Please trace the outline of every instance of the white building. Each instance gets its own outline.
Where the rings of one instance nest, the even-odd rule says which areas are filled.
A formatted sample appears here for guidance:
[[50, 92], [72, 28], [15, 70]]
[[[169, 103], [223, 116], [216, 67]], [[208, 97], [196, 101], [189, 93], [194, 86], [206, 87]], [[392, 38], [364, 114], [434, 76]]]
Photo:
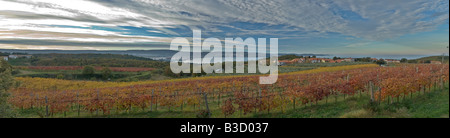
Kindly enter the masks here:
[[355, 62], [355, 59], [351, 58], [347, 58], [343, 60], [346, 62]]
[[9, 55], [9, 58], [13, 59], [22, 58], [30, 58], [33, 56], [31, 55]]

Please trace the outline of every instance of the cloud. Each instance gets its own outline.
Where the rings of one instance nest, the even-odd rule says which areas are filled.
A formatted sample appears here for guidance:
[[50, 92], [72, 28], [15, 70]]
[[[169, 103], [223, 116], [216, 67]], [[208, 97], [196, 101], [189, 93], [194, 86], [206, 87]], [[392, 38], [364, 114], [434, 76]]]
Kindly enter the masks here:
[[[13, 38], [30, 39], [60, 39], [82, 45], [78, 42], [95, 42], [128, 43], [157, 42], [168, 43], [171, 37], [190, 37], [193, 29], [201, 29], [205, 36], [223, 37], [227, 36], [232, 37], [277, 37], [281, 39], [303, 39], [341, 35], [352, 38], [358, 38], [373, 41], [381, 41], [406, 35], [435, 30], [439, 25], [448, 24], [449, 12], [449, 0], [368, 0], [364, 1], [358, 0], [270, 0], [139, 0], [94, 0], [90, 1], [84, 0], [72, 0], [68, 1], [56, 0], [0, 0], [0, 31], [5, 34], [0, 34], [0, 40]], [[142, 29], [146, 34], [137, 30]], [[41, 36], [35, 36], [38, 32]]]
[[112, 47], [110, 48], [117, 47], [125, 47], [123, 48], [130, 47], [145, 47], [149, 48], [156, 47], [164, 47], [163, 44], [159, 43], [126, 43], [106, 42], [79, 42], [75, 41], [55, 40], [49, 40], [29, 39], [0, 39], [0, 44], [24, 45], [47, 46], [74, 46], [72, 47], [78, 46], [83, 47], [81, 46], [96, 47]]
[[[439, 25], [448, 22], [448, 1], [442, 0], [398, 0], [394, 1], [388, 0], [374, 0], [370, 1], [350, 0], [342, 0], [338, 1], [324, 0], [307, 1], [301, 0], [281, 0], [277, 1], [267, 0], [219, 0], [215, 1], [207, 0], [176, 0], [154, 1], [137, 0], [131, 1], [113, 0], [103, 4], [127, 5], [130, 10], [134, 8], [134, 12], [140, 12], [146, 15], [152, 13], [156, 19], [164, 18], [168, 20], [194, 28], [205, 28], [205, 32], [212, 26], [228, 25], [234, 22], [260, 23], [270, 25], [282, 25], [294, 27], [294, 29], [306, 32], [336, 33], [373, 40], [379, 40], [388, 39], [412, 33], [434, 30]], [[247, 33], [255, 31], [238, 26], [231, 26]], [[138, 2], [140, 6], [136, 6]]]
[[356, 43], [350, 44], [344, 47], [348, 48], [352, 48], [363, 47], [368, 45], [372, 43], [369, 42], [363, 42], [359, 43]]

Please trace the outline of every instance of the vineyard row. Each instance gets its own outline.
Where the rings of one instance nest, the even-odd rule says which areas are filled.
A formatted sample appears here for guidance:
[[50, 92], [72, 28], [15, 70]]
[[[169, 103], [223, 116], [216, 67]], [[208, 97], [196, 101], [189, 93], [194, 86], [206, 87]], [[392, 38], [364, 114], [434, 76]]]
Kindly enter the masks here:
[[14, 90], [10, 102], [17, 107], [24, 109], [35, 108], [44, 108], [52, 114], [67, 112], [75, 106], [91, 113], [100, 111], [109, 115], [112, 109], [129, 111], [133, 108], [152, 109], [159, 106], [171, 109], [179, 107], [182, 111], [184, 106], [208, 105], [208, 99], [212, 103], [216, 103], [224, 116], [231, 116], [238, 110], [244, 113], [269, 111], [278, 108], [282, 109], [291, 104], [299, 102], [304, 105], [310, 103], [316, 103], [322, 100], [328, 100], [328, 96], [335, 96], [339, 95], [350, 96], [360, 93], [371, 95], [372, 102], [378, 102], [406, 96], [436, 87], [442, 88], [448, 81], [449, 69], [448, 65], [404, 65], [396, 67], [366, 67], [337, 71], [302, 74], [290, 74], [280, 75], [277, 83], [272, 85], [258, 85], [259, 76], [252, 76], [221, 78], [202, 80], [182, 81], [145, 84], [123, 87], [114, 87], [90, 89], [54, 91], [38, 90], [28, 88], [19, 88]]

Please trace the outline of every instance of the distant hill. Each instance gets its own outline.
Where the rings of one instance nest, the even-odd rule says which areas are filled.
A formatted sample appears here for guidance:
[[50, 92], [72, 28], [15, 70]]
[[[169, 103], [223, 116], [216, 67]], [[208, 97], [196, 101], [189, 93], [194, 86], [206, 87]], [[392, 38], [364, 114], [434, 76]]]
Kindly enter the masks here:
[[120, 50], [115, 51], [111, 50], [112, 51], [107, 51], [87, 50], [27, 50], [7, 49], [0, 49], [0, 52], [9, 53], [18, 53], [39, 54], [105, 54], [126, 55], [130, 55], [147, 58], [154, 59], [164, 59], [173, 55], [179, 51], [165, 50], [132, 50], [118, 51]]
[[297, 58], [301, 58], [304, 56], [290, 55], [281, 55], [283, 56], [279, 56], [278, 59], [281, 60], [292, 60]]
[[151, 59], [130, 55], [108, 54], [89, 54], [85, 53], [77, 54], [63, 54], [59, 53], [59, 54], [50, 53], [48, 54], [35, 54], [30, 58], [25, 58], [11, 59], [8, 61], [11, 65], [16, 66], [84, 66], [91, 65], [89, 66], [114, 67], [146, 67], [153, 68], [162, 69], [169, 65], [169, 62], [157, 61]]
[[[21, 53], [34, 54], [32, 55], [39, 54], [43, 55], [48, 54], [102, 54], [123, 55], [132, 55], [134, 56], [147, 58], [155, 60], [170, 61], [171, 57], [175, 54], [179, 52], [180, 51], [166, 50], [122, 50], [124, 51], [116, 50], [99, 51], [95, 50], [29, 50], [7, 49], [0, 49], [0, 52], [9, 53]], [[331, 56], [327, 54], [297, 54], [281, 53], [277, 53], [281, 56], [283, 56], [287, 55], [288, 57], [294, 55], [298, 57], [301, 56], [307, 57], [308, 56]], [[202, 57], [203, 57], [210, 52], [203, 52], [201, 53]], [[270, 57], [270, 53], [267, 53], [266, 57]], [[248, 53], [245, 53], [245, 57], [247, 57]], [[236, 56], [235, 52], [233, 56]], [[225, 56], [225, 54], [222, 55]]]
[[[412, 60], [407, 61], [410, 63], [424, 63], [428, 61], [441, 61], [442, 63], [442, 56], [428, 56], [430, 57], [425, 57]], [[444, 63], [449, 63], [449, 56], [444, 56]]]

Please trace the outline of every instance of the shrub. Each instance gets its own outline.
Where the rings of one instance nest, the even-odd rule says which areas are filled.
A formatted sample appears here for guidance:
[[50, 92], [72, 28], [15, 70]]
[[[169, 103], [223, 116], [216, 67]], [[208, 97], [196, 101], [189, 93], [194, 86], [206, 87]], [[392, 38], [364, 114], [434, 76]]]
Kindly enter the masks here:
[[93, 76], [95, 74], [95, 70], [94, 67], [90, 66], [85, 66], [83, 69], [82, 74], [86, 76]]
[[6, 61], [2, 60], [0, 60], [0, 118], [13, 117], [15, 117], [16, 116], [12, 106], [7, 102], [9, 95], [8, 90], [14, 85], [14, 81], [12, 76], [11, 73], [12, 72], [12, 68]]
[[111, 69], [110, 69], [106, 67], [101, 70], [103, 80], [104, 79], [105, 80], [110, 78], [112, 74], [112, 73]]

